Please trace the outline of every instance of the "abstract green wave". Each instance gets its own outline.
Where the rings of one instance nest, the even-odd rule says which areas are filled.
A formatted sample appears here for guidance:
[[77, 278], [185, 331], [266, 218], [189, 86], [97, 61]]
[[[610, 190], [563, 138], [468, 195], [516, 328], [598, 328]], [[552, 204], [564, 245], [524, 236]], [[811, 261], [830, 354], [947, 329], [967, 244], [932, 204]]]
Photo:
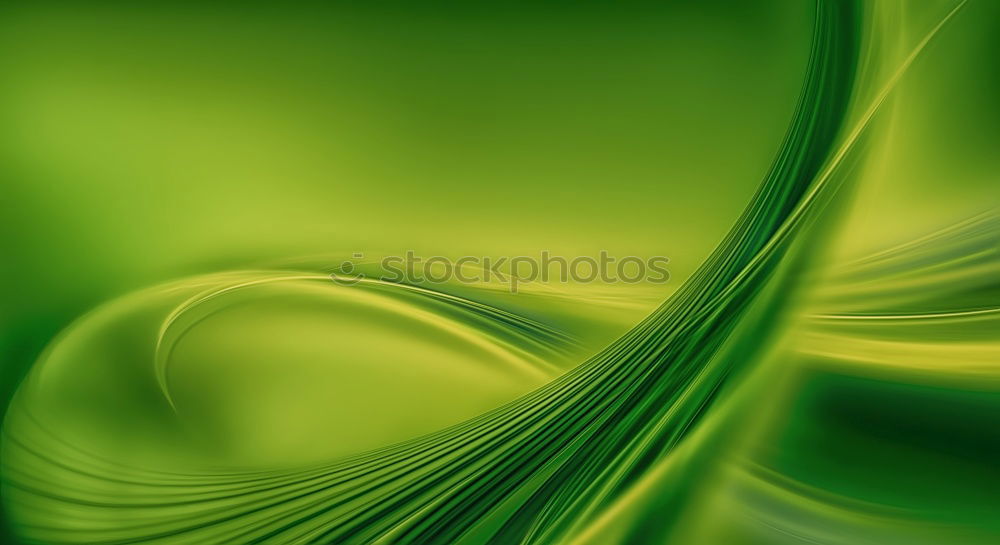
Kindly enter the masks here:
[[[816, 4], [809, 52], [797, 104], [766, 174], [721, 241], [676, 290], [647, 312], [648, 286], [630, 286], [607, 296], [598, 287], [528, 285], [516, 296], [488, 284], [405, 284], [368, 279], [349, 285], [332, 282], [328, 265], [340, 259], [315, 258], [187, 276], [117, 297], [82, 316], [52, 340], [18, 388], [2, 428], [4, 505], [15, 534], [26, 543], [405, 543], [986, 544], [1000, 541], [1000, 431], [1000, 217], [990, 203], [975, 203], [980, 212], [935, 225], [925, 221], [901, 244], [865, 249], [855, 213], [891, 139], [893, 94], [924, 55], [973, 9], [956, 2], [900, 30], [907, 4], [822, 0]], [[622, 301], [647, 315], [633, 324], [615, 317]]]

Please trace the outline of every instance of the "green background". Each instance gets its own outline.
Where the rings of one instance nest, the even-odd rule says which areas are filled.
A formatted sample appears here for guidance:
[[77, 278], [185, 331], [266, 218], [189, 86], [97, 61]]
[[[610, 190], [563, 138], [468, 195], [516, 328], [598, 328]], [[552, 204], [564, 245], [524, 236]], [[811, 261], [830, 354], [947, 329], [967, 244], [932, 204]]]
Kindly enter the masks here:
[[[452, 318], [443, 334], [423, 315], [398, 316], [396, 301], [330, 296], [313, 286], [270, 286], [192, 331], [177, 352], [178, 406], [187, 407], [198, 425], [147, 429], [165, 416], [136, 390], [117, 402], [105, 399], [137, 384], [117, 367], [95, 367], [94, 398], [59, 398], [54, 415], [87, 405], [79, 423], [64, 415], [65, 430], [124, 454], [128, 441], [143, 443], [125, 458], [169, 465], [188, 456], [237, 465], [293, 466], [373, 449], [458, 423], [538, 388], [626, 332], [687, 281], [734, 225], [778, 153], [805, 79], [817, 7], [792, 0], [769, 2], [414, 4], [406, 3], [207, 6], [196, 3], [7, 3], [0, 11], [0, 226], [2, 301], [0, 312], [1, 397], [6, 401], [45, 347], [76, 318], [112, 300], [63, 337], [54, 357], [64, 367], [129, 349], [130, 326], [178, 302], [161, 294], [120, 297], [166, 282], [225, 271], [281, 268], [292, 262], [330, 268], [350, 253], [435, 255], [598, 255], [669, 256], [672, 279], [666, 286], [562, 286], [562, 300], [492, 294], [484, 299], [574, 335], [580, 343], [554, 357], [513, 341], [518, 363], [476, 340], [514, 334]], [[838, 535], [846, 543], [945, 543], [959, 534], [975, 544], [996, 538], [996, 484], [998, 385], [996, 324], [947, 326], [933, 363], [917, 364], [905, 351], [883, 366], [858, 364], [835, 332], [809, 330], [810, 316], [874, 307], [884, 301], [836, 270], [856, 257], [923, 236], [1000, 205], [998, 182], [1000, 5], [972, 0], [948, 24], [908, 70], [863, 141], [865, 152], [835, 206], [841, 218], [822, 242], [811, 274], [829, 289], [797, 298], [776, 342], [761, 341], [762, 352], [794, 354], [760, 359], [773, 374], [767, 402], [725, 448], [824, 495], [908, 511], [906, 524], [866, 518], [879, 509], [850, 506], [864, 515], [791, 509], [715, 462], [686, 508], [678, 539], [702, 543], [786, 543], [732, 514], [748, 503], [789, 524], [781, 537]], [[903, 58], [957, 3], [902, 1], [869, 7], [852, 112], [860, 112]], [[995, 246], [995, 223], [949, 244], [958, 253], [971, 236], [985, 266], [926, 285], [905, 312], [987, 310], [997, 303]], [[938, 339], [926, 333], [880, 329], [850, 335], [904, 343]], [[23, 507], [11, 511], [18, 521], [50, 516]], [[198, 454], [161, 450], [190, 439]], [[68, 370], [65, 380], [84, 393], [88, 383]], [[122, 406], [132, 407], [137, 422], [116, 422]], [[930, 250], [903, 264], [920, 272]], [[863, 360], [876, 348], [859, 345]]]

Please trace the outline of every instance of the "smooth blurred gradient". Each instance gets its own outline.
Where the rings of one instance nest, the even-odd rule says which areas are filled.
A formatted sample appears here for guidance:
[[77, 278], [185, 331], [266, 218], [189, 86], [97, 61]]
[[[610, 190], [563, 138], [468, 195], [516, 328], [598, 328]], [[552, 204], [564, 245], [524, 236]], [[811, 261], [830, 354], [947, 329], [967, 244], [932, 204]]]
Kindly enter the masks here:
[[[1000, 541], [1000, 247], [1000, 68], [1000, 4], [985, 0], [710, 1], [503, 3], [251, 4], [11, 2], [0, 8], [0, 281], [0, 392], [5, 410], [2, 464], [4, 538], [13, 543], [693, 543], [710, 545], [875, 544], [991, 544]], [[489, 282], [391, 283], [378, 281], [378, 255], [446, 255], [669, 256], [669, 283], [531, 282], [511, 291]], [[366, 281], [340, 286], [329, 276], [356, 252], [365, 254]]]

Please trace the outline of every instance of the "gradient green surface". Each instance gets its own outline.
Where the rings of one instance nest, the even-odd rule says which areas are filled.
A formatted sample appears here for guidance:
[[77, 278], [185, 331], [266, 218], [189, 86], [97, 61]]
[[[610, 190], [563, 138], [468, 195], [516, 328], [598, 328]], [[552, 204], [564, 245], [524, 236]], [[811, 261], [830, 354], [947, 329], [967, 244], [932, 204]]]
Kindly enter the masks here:
[[[4, 398], [3, 497], [9, 539], [25, 543], [407, 543], [989, 544], [1000, 540], [1000, 431], [1000, 256], [998, 250], [1000, 79], [995, 63], [1000, 7], [985, 1], [672, 2], [660, 4], [334, 5], [211, 7], [192, 4], [13, 3], [0, 15], [0, 132], [4, 305], [0, 314]], [[372, 258], [409, 251], [429, 255], [668, 255], [669, 284], [524, 284], [515, 295], [493, 284], [336, 284], [328, 274], [355, 251]]]

